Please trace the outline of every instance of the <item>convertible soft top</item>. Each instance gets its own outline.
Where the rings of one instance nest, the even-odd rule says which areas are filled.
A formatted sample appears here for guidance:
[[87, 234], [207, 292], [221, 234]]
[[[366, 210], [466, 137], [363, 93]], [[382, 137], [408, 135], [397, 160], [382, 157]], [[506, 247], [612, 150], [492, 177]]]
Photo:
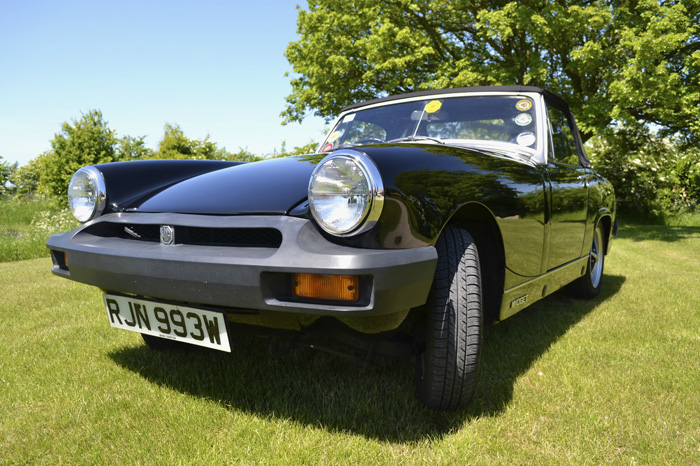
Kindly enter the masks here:
[[456, 93], [479, 92], [495, 92], [518, 93], [530, 92], [539, 93], [563, 110], [568, 111], [569, 107], [567, 102], [559, 96], [547, 90], [534, 86], [480, 86], [478, 87], [464, 87], [444, 89], [439, 89], [420, 91], [390, 96], [356, 103], [342, 109], [341, 113], [349, 110], [366, 106], [372, 104], [386, 102], [408, 98]]

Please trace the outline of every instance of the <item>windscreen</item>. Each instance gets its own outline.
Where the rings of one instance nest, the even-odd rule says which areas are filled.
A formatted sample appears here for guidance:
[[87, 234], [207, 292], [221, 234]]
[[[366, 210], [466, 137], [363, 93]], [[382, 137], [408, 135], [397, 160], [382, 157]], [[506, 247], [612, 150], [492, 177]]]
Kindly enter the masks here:
[[476, 144], [480, 141], [512, 144], [525, 148], [534, 149], [537, 142], [536, 135], [536, 114], [533, 101], [529, 97], [519, 96], [470, 96], [466, 97], [430, 98], [422, 100], [387, 104], [346, 114], [329, 134], [321, 150], [329, 151], [337, 148], [388, 142], [431, 140], [435, 142]]

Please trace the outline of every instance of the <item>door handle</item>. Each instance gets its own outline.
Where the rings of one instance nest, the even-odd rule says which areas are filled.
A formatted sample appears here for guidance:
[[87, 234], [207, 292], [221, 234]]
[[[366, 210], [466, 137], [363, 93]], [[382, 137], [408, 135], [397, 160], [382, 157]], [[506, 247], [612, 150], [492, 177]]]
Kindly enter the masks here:
[[587, 174], [585, 175], [579, 175], [577, 178], [577, 180], [581, 182], [584, 187], [588, 188], [590, 183], [590, 179], [592, 176], [591, 174]]

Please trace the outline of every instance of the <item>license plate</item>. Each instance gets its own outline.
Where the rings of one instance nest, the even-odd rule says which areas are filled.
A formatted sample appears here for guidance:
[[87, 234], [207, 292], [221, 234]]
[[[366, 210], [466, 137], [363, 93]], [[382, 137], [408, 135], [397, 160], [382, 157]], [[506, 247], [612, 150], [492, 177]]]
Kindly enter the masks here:
[[230, 348], [227, 331], [225, 313], [179, 305], [169, 304], [117, 295], [103, 294], [104, 301], [111, 326], [168, 339], [228, 352]]

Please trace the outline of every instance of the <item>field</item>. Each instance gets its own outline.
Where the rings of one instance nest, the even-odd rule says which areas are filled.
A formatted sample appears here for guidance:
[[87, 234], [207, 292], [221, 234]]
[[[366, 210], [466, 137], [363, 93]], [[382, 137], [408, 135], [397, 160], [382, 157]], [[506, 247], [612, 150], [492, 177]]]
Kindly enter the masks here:
[[67, 208], [61, 208], [56, 200], [37, 197], [30, 199], [0, 199], [0, 262], [13, 261], [49, 256], [45, 244], [50, 234], [70, 230], [77, 227], [78, 223], [72, 216]]
[[157, 353], [148, 349], [137, 334], [110, 328], [97, 290], [51, 276], [49, 258], [0, 263], [0, 464], [54, 465], [167, 464], [472, 464], [495, 465], [553, 464], [700, 465], [700, 372], [697, 362], [700, 340], [700, 227], [624, 226], [607, 259], [602, 295], [594, 301], [576, 301], [559, 292], [486, 331], [480, 383], [475, 400], [464, 412], [436, 414], [421, 407], [413, 392], [413, 361], [378, 359], [367, 369], [326, 354], [303, 349], [278, 359], [270, 357], [264, 340], [243, 338], [233, 341], [231, 355], [203, 350]]

